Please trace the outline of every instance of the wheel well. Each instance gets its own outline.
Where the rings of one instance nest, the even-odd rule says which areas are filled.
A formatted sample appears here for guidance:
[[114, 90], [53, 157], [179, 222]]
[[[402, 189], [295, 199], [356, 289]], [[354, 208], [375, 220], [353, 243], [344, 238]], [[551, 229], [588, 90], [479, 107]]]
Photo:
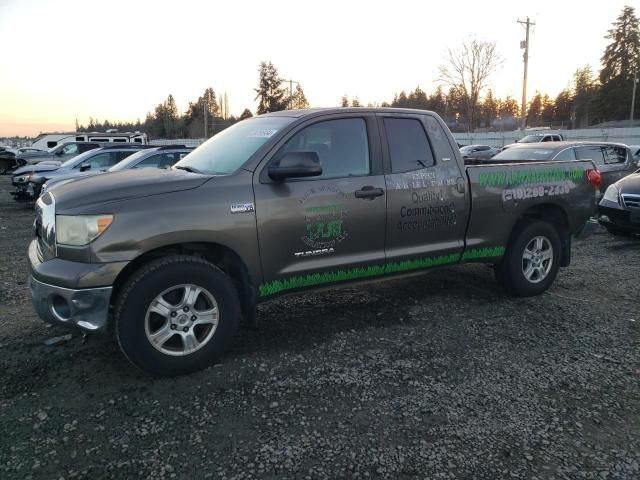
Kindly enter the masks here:
[[536, 219], [545, 221], [555, 226], [560, 237], [562, 248], [561, 267], [569, 266], [571, 259], [571, 237], [569, 233], [569, 226], [567, 214], [563, 208], [554, 204], [542, 204], [533, 206], [524, 212], [519, 218], [514, 226], [513, 231], [524, 221], [531, 219]]
[[217, 243], [195, 242], [164, 246], [141, 255], [129, 263], [118, 275], [113, 285], [112, 304], [118, 297], [120, 290], [133, 273], [148, 263], [159, 258], [174, 255], [190, 255], [205, 259], [225, 272], [232, 280], [238, 292], [244, 315], [255, 307], [256, 296], [247, 267], [238, 255], [231, 249]]

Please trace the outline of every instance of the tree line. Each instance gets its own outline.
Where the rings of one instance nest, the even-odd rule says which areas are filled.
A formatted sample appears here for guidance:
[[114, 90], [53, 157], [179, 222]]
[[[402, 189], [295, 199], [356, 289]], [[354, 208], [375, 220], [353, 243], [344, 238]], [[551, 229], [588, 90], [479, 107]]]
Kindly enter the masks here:
[[[254, 115], [248, 107], [237, 117], [230, 113], [227, 93], [218, 94], [209, 86], [197, 100], [190, 102], [185, 112], [181, 113], [177, 106], [173, 95], [169, 94], [167, 98], [146, 115], [144, 122], [139, 119], [135, 122], [117, 122], [103, 121], [90, 117], [87, 125], [79, 124], [76, 119], [76, 131], [86, 131], [103, 132], [110, 129], [121, 131], [141, 131], [147, 133], [150, 138], [208, 138], [239, 121]], [[287, 82], [281, 77], [276, 68], [271, 62], [261, 62], [259, 69], [259, 83], [255, 90], [258, 103], [257, 115], [277, 110], [308, 108], [309, 104], [300, 83], [296, 82], [295, 89], [287, 87]]]
[[[527, 105], [526, 122], [528, 127], [545, 126], [571, 128], [583, 128], [611, 121], [628, 119], [634, 76], [640, 68], [640, 31], [638, 18], [633, 7], [625, 6], [605, 36], [610, 41], [601, 58], [602, 67], [596, 75], [589, 64], [576, 70], [569, 87], [564, 89], [554, 98], [537, 90]], [[440, 67], [439, 86], [429, 94], [417, 86], [413, 91], [395, 93], [393, 100], [367, 104], [372, 106], [425, 109], [434, 111], [441, 116], [453, 131], [500, 130], [517, 129], [521, 115], [519, 102], [514, 97], [497, 98], [490, 86], [490, 79], [502, 62], [494, 42], [472, 40], [447, 51], [446, 60]], [[104, 131], [111, 128], [134, 131], [144, 131], [152, 138], [198, 138], [209, 137], [238, 121], [253, 116], [251, 110], [246, 107], [239, 117], [230, 114], [227, 93], [217, 94], [210, 86], [181, 113], [178, 109], [172, 94], [147, 114], [144, 121], [113, 123], [90, 118], [87, 126], [76, 124], [77, 131]], [[288, 109], [309, 108], [309, 103], [300, 83], [285, 80], [271, 62], [261, 62], [258, 69], [259, 77], [255, 99], [258, 103], [256, 114]], [[363, 107], [357, 96], [350, 98], [345, 94], [338, 103], [343, 107]], [[635, 110], [640, 117], [640, 89], [637, 90]]]

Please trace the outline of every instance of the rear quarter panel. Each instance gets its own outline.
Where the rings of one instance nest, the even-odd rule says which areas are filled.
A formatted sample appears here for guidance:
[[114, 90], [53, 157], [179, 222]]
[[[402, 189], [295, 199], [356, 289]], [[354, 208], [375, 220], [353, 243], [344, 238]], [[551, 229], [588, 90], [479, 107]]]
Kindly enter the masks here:
[[570, 233], [575, 235], [595, 212], [595, 188], [588, 182], [586, 171], [594, 168], [592, 161], [571, 161], [569, 162], [546, 162], [502, 165], [488, 165], [468, 166], [466, 170], [470, 184], [471, 196], [471, 209], [466, 238], [466, 249], [475, 248], [493, 247], [497, 245], [506, 247], [512, 230], [517, 221], [540, 205], [553, 205], [559, 207], [566, 213]]

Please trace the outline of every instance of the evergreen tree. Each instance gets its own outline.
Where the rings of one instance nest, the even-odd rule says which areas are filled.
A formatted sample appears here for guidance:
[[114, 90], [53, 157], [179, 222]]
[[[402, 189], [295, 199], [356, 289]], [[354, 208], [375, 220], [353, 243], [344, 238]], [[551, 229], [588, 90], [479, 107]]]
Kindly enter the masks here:
[[351, 104], [352, 107], [360, 107], [363, 105], [361, 105], [359, 100], [357, 96], [356, 97], [352, 99]]
[[484, 123], [485, 127], [489, 128], [498, 117], [498, 110], [499, 106], [498, 102], [495, 98], [491, 89], [489, 89], [481, 105], [481, 119]]
[[630, 108], [630, 102], [633, 85], [634, 73], [640, 69], [640, 34], [639, 19], [635, 15], [635, 9], [630, 6], [625, 6], [622, 11], [605, 37], [611, 41], [607, 46], [601, 59], [602, 69], [599, 76], [601, 87], [599, 94], [599, 110], [606, 119], [619, 119], [626, 118]]
[[407, 99], [408, 100], [407, 104], [408, 108], [423, 109], [425, 110], [428, 109], [428, 98], [425, 92], [418, 86], [417, 86], [414, 91], [410, 92]]
[[291, 100], [291, 109], [304, 109], [309, 108], [309, 103], [300, 84], [298, 83], [293, 93]]
[[555, 105], [553, 101], [548, 94], [544, 94], [542, 98], [541, 105], [542, 110], [541, 115], [541, 122], [546, 125], [550, 125], [553, 122], [555, 114]]
[[429, 96], [428, 101], [428, 109], [433, 111], [439, 115], [444, 118], [447, 106], [447, 102], [445, 94], [444, 94], [441, 86], [438, 86], [436, 90], [433, 94]]
[[502, 119], [514, 119], [518, 117], [520, 110], [517, 102], [514, 98], [509, 95], [505, 99], [500, 102], [499, 110], [499, 114]]
[[281, 87], [282, 81], [276, 68], [271, 62], [261, 62], [259, 69], [259, 83], [258, 88], [254, 90], [257, 94], [255, 98], [257, 101], [259, 98], [259, 105], [256, 113], [260, 114], [287, 109], [286, 108], [288, 101], [286, 90]]
[[582, 128], [587, 127], [593, 123], [594, 115], [594, 106], [598, 89], [597, 84], [595, 80], [590, 66], [589, 65], [577, 70], [574, 75], [574, 108], [573, 115], [574, 123], [573, 127]]
[[346, 94], [342, 96], [341, 101], [341, 107], [349, 107], [349, 103], [350, 104], [348, 96]]
[[561, 91], [556, 98], [555, 101], [554, 122], [567, 123], [571, 122], [573, 114], [574, 104], [574, 98], [571, 90], [566, 88]]
[[245, 108], [241, 114], [239, 118], [239, 120], [242, 120], [253, 117], [253, 115], [251, 111], [247, 108]]
[[527, 122], [528, 126], [539, 126], [542, 113], [542, 95], [537, 90], [533, 98], [529, 103], [527, 111]]

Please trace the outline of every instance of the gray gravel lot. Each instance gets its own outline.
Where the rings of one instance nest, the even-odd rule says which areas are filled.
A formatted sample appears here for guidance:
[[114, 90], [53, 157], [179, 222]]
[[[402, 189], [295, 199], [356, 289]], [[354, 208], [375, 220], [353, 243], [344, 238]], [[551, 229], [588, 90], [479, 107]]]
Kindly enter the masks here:
[[50, 347], [42, 341], [68, 332], [39, 322], [28, 300], [26, 250], [31, 234], [32, 210], [11, 201], [9, 177], [0, 178], [0, 478], [224, 478], [229, 479], [274, 478], [439, 478], [640, 479], [640, 315], [638, 304], [640, 281], [640, 240], [614, 238], [603, 232], [575, 245], [572, 267], [562, 270], [552, 289], [538, 298], [516, 299], [505, 296], [493, 281], [492, 270], [482, 265], [448, 267], [407, 279], [286, 298], [259, 307], [260, 330], [240, 332], [236, 345], [221, 364], [189, 377], [159, 380], [144, 376], [127, 363], [111, 338], [89, 338], [85, 344], [79, 335]]

